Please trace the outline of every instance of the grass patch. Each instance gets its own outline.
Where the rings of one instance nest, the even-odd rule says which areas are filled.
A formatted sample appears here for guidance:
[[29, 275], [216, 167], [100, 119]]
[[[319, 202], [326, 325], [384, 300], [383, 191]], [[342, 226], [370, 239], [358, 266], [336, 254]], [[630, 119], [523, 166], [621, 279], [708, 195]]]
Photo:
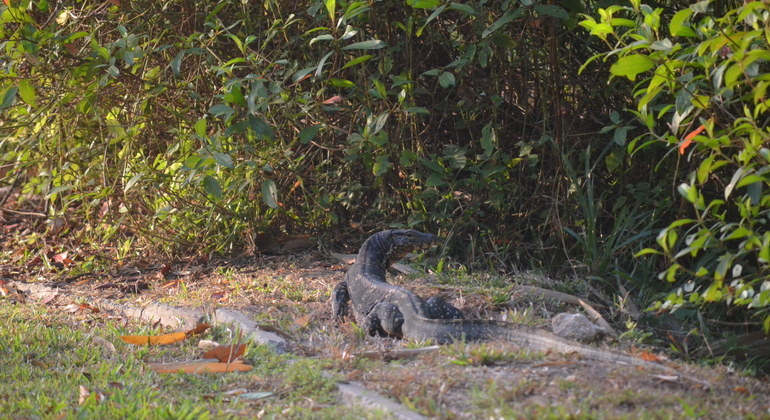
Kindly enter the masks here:
[[[66, 419], [71, 418], [125, 419], [290, 418], [346, 419], [361, 418], [383, 418], [379, 413], [359, 411], [338, 405], [335, 380], [321, 375], [329, 361], [301, 358], [289, 355], [277, 355], [267, 348], [252, 345], [246, 356], [254, 365], [254, 371], [242, 373], [212, 374], [155, 374], [145, 364], [149, 362], [181, 361], [201, 357], [196, 338], [171, 346], [145, 347], [126, 345], [119, 339], [119, 335], [153, 333], [149, 327], [129, 329], [126, 325], [96, 317], [78, 318], [44, 307], [32, 305], [14, 305], [0, 301], [0, 316], [4, 321], [0, 333], [0, 352], [4, 365], [0, 372], [0, 412], [12, 418]], [[228, 392], [239, 389], [254, 392], [272, 392], [273, 396], [257, 400], [243, 400]], [[114, 345], [115, 353], [104, 346], [102, 339]]]

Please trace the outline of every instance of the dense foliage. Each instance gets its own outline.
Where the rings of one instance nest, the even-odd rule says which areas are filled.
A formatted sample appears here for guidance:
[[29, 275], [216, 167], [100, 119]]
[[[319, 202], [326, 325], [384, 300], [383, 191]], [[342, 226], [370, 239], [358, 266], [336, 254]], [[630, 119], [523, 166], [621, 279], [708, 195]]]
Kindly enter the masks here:
[[612, 74], [635, 80], [639, 74], [652, 74], [635, 86], [636, 116], [650, 132], [629, 143], [629, 154], [644, 154], [647, 148], [660, 144], [683, 157], [677, 162], [688, 175], [676, 188], [691, 208], [657, 235], [658, 248], [646, 248], [638, 255], [663, 254], [670, 264], [657, 277], [674, 284], [674, 292], [656, 307], [675, 310], [687, 304], [725, 303], [747, 308], [751, 316], [762, 320], [766, 331], [770, 330], [770, 232], [767, 216], [770, 212], [769, 167], [770, 161], [767, 90], [770, 85], [770, 39], [766, 36], [770, 19], [770, 6], [765, 2], [748, 2], [717, 17], [709, 13], [709, 1], [704, 1], [678, 11], [664, 25], [662, 11], [632, 0], [632, 7], [613, 6], [601, 11], [599, 23], [590, 17], [580, 23], [609, 44], [618, 58], [611, 68]]
[[[646, 195], [650, 186], [643, 183], [585, 199], [593, 215], [583, 222], [580, 208], [570, 204], [585, 182], [606, 184], [623, 178], [622, 163], [610, 134], [596, 136], [617, 104], [603, 94], [601, 73], [577, 76], [576, 67], [591, 56], [582, 39], [566, 37], [583, 8], [510, 2], [439, 3], [435, 1], [328, 2], [267, 2], [259, 6], [233, 2], [72, 2], [20, 1], [3, 7], [4, 73], [2, 81], [4, 182], [47, 197], [46, 214], [84, 222], [97, 242], [121, 239], [120, 249], [130, 250], [138, 236], [156, 238], [155, 247], [174, 243], [182, 247], [230, 252], [261, 230], [332, 236], [354, 232], [350, 224], [367, 230], [400, 224], [446, 234], [455, 253], [468, 249], [471, 261], [488, 252], [499, 270], [510, 269], [510, 262], [556, 267], [579, 245], [597, 255], [601, 235], [613, 222], [598, 204], [606, 196]], [[606, 268], [612, 252], [587, 263], [591, 269]], [[565, 237], [562, 226], [570, 226], [579, 244]], [[584, 166], [602, 176], [589, 179], [581, 170]], [[618, 178], [598, 180], [607, 172], [616, 172]], [[606, 172], [601, 158], [613, 156]], [[591, 149], [601, 150], [600, 158], [592, 158]], [[615, 132], [615, 144], [626, 140]]]
[[[727, 298], [726, 273], [740, 282], [730, 286], [736, 301], [745, 302], [762, 295], [768, 241], [762, 228], [763, 141], [764, 83], [762, 75], [762, 37], [748, 36], [739, 22], [763, 26], [762, 8], [740, 9], [722, 19], [713, 19], [707, 2], [687, 9], [612, 6], [598, 10], [593, 2], [567, 1], [552, 5], [529, 0], [443, 2], [428, 0], [358, 2], [327, 0], [245, 2], [146, 0], [71, 1], [11, 0], [0, 6], [0, 185], [24, 192], [12, 210], [36, 211], [52, 221], [67, 220], [64, 229], [18, 238], [29, 248], [63, 244], [87, 257], [108, 248], [119, 258], [147, 250], [238, 253], [260, 251], [256, 233], [310, 234], [331, 245], [388, 226], [410, 226], [446, 236], [445, 253], [461, 262], [503, 272], [531, 268], [581, 275], [611, 293], [621, 284], [634, 291], [644, 304], [673, 290], [655, 277], [663, 261], [651, 254], [659, 228], [675, 222], [658, 236], [662, 252], [671, 262], [663, 277], [675, 283], [668, 309], [691, 295], [694, 302]], [[712, 40], [732, 25], [746, 45], [724, 53]], [[702, 125], [682, 162], [677, 140]], [[739, 169], [725, 200], [716, 203], [720, 182]], [[695, 175], [679, 188], [692, 203], [692, 209], [683, 209], [674, 191], [690, 171]], [[635, 77], [646, 72], [653, 76], [634, 87], [618, 76]], [[613, 38], [609, 61], [593, 60]], [[637, 120], [625, 108], [634, 101]], [[746, 96], [757, 86], [762, 94]], [[580, 22], [597, 37], [588, 37]]]

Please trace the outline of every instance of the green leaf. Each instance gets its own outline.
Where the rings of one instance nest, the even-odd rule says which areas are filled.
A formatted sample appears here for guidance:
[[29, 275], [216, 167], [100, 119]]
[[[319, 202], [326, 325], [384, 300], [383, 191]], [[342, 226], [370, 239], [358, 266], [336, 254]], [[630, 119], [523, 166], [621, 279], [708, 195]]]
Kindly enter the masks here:
[[559, 6], [555, 5], [550, 5], [543, 4], [535, 6], [535, 11], [540, 14], [545, 15], [551, 16], [559, 19], [566, 20], [569, 18], [569, 14], [566, 10]]
[[386, 47], [388, 45], [384, 41], [378, 40], [370, 40], [368, 41], [357, 42], [346, 46], [341, 49], [346, 50], [366, 50], [381, 49]]
[[730, 182], [725, 189], [724, 195], [726, 200], [728, 199], [730, 195], [737, 183], [743, 176], [745, 169], [744, 167], [739, 167], [734, 174]]
[[218, 165], [230, 169], [234, 169], [234, 162], [229, 154], [218, 152], [214, 152], [212, 156]]
[[486, 29], [482, 33], [482, 38], [485, 38], [491, 34], [496, 31], [509, 22], [519, 17], [524, 13], [525, 9], [524, 7], [520, 7], [514, 10], [509, 10], [505, 12], [501, 18], [496, 21]]
[[443, 154], [446, 162], [454, 169], [460, 169], [464, 168], [467, 163], [466, 153], [466, 149], [450, 144], [444, 146]]
[[427, 109], [423, 107], [411, 107], [403, 109], [403, 112], [417, 114], [422, 114], [429, 115], [430, 111]]
[[179, 78], [181, 74], [181, 65], [186, 52], [185, 50], [181, 50], [175, 57], [172, 61], [171, 65], [173, 74], [175, 77]]
[[249, 121], [251, 128], [256, 134], [261, 135], [271, 140], [275, 139], [274, 138], [274, 131], [269, 125], [265, 123], [263, 119], [255, 115], [249, 114]]
[[448, 88], [450, 86], [454, 86], [456, 82], [455, 77], [452, 73], [448, 72], [443, 72], [439, 77], [439, 81], [440, 85], [444, 88]]
[[375, 177], [379, 177], [385, 173], [386, 173], [389, 167], [392, 166], [389, 161], [388, 155], [382, 155], [377, 157], [373, 165], [373, 169], [372, 170]]
[[613, 141], [619, 146], [624, 147], [626, 143], [627, 135], [627, 133], [630, 127], [626, 126], [622, 127], [619, 127], [615, 130], [613, 138]]
[[765, 181], [765, 177], [761, 176], [754, 174], [753, 174], [745, 177], [741, 179], [739, 183], [737, 185], [738, 188], [751, 184], [760, 182]]
[[444, 179], [444, 175], [440, 173], [435, 172], [430, 175], [426, 181], [425, 185], [426, 189], [428, 187], [433, 187], [442, 186], [446, 185], [446, 181]]
[[206, 117], [203, 117], [195, 123], [194, 128], [195, 131], [198, 136], [202, 138], [206, 138], [207, 134], [207, 122]]
[[320, 77], [323, 69], [323, 67], [326, 63], [327, 59], [333, 54], [333, 50], [332, 52], [327, 53], [320, 61], [317, 67], [315, 74], [316, 77]]
[[46, 195], [45, 199], [49, 199], [55, 194], [60, 193], [75, 188], [75, 185], [69, 185], [65, 186], [60, 186], [52, 188]]
[[482, 128], [481, 146], [484, 151], [485, 155], [490, 156], [494, 149], [497, 141], [496, 137], [496, 133], [490, 123]]
[[311, 45], [316, 42], [321, 41], [327, 41], [334, 40], [334, 39], [333, 35], [329, 34], [324, 34], [319, 36], [312, 39], [309, 43], [309, 45]]
[[619, 167], [622, 162], [622, 157], [618, 151], [619, 150], [614, 150], [605, 157], [605, 163], [607, 167], [608, 173], [612, 173]]
[[687, 8], [679, 11], [673, 16], [669, 25], [669, 31], [672, 36], [680, 36], [693, 37], [697, 36], [695, 32], [690, 28], [684, 25], [684, 21], [688, 19], [693, 13], [692, 9]]
[[635, 54], [620, 58], [617, 62], [612, 65], [610, 69], [611, 74], [618, 76], [626, 76], [629, 80], [634, 81], [639, 73], [645, 72], [653, 67], [655, 63], [649, 57], [644, 55]]
[[301, 144], [308, 144], [317, 134], [322, 126], [322, 124], [316, 124], [309, 127], [304, 128], [298, 135], [298, 139]]
[[335, 12], [334, 12], [336, 8], [336, 0], [325, 0], [325, 5], [331, 21], [334, 22], [335, 20]]
[[437, 0], [407, 0], [407, 4], [411, 6], [412, 8], [419, 9], [432, 8], [437, 6], [441, 3]]
[[142, 177], [144, 173], [139, 173], [130, 178], [129, 180], [124, 186], [124, 192], [128, 192]]
[[208, 113], [212, 115], [213, 116], [220, 116], [225, 115], [229, 116], [230, 114], [234, 113], [234, 111], [230, 106], [223, 104], [219, 104], [217, 105], [213, 105], [213, 106], [209, 108]]
[[16, 95], [19, 89], [18, 86], [13, 86], [6, 90], [3, 96], [2, 101], [0, 105], [0, 109], [8, 108], [13, 105], [15, 101]]
[[279, 207], [278, 201], [277, 190], [276, 185], [274, 181], [270, 179], [264, 179], [262, 187], [262, 191], [263, 199], [267, 205], [271, 208], [276, 209]]
[[19, 94], [24, 102], [33, 107], [37, 107], [36, 104], [35, 90], [30, 80], [28, 79], [22, 79], [19, 83]]
[[305, 68], [301, 70], [294, 74], [293, 78], [292, 76], [292, 81], [296, 83], [297, 82], [302, 79], [307, 75], [311, 73], [316, 70], [316, 66], [312, 66], [314, 67]]
[[222, 193], [220, 185], [218, 181], [214, 178], [206, 174], [203, 179], [203, 187], [206, 192], [213, 197], [217, 199], [221, 199]]
[[358, 57], [351, 60], [346, 63], [341, 69], [343, 69], [354, 66], [361, 63], [365, 62], [371, 59], [373, 57], [370, 55], [365, 55]]
[[652, 248], [645, 248], [634, 255], [635, 258], [637, 258], [644, 255], [651, 254], [658, 255], [662, 255], [662, 253]]
[[355, 87], [355, 85], [352, 81], [345, 79], [331, 78], [330, 81], [331, 84], [336, 87], [341, 88], [347, 89]]
[[450, 9], [458, 10], [466, 13], [470, 15], [475, 15], [476, 13], [472, 6], [464, 4], [454, 2], [449, 5]]

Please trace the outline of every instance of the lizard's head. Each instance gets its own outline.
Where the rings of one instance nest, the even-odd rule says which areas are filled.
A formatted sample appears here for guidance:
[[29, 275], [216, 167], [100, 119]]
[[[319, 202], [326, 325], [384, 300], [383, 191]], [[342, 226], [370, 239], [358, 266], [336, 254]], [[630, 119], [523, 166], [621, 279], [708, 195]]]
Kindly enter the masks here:
[[377, 234], [386, 236], [387, 245], [386, 246], [388, 250], [387, 254], [389, 263], [394, 263], [410, 252], [420, 250], [425, 250], [440, 242], [440, 238], [434, 235], [420, 232], [416, 230], [408, 229], [398, 229], [381, 232]]

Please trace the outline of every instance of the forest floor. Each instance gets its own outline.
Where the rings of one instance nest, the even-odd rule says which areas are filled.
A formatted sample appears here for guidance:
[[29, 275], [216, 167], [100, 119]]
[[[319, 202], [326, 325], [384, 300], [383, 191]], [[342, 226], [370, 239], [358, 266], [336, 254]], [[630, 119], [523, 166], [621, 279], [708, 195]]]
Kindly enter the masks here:
[[[25, 328], [83, 331], [82, 339], [92, 344], [94, 335], [116, 344], [123, 360], [121, 373], [134, 363], [181, 361], [197, 352], [193, 343], [163, 346], [163, 351], [145, 347], [136, 348], [120, 343], [119, 335], [160, 333], [161, 328], [148, 322], [137, 322], [78, 303], [97, 297], [140, 307], [154, 301], [178, 307], [199, 308], [207, 312], [219, 307], [235, 308], [249, 315], [257, 324], [270, 325], [286, 337], [290, 355], [277, 356], [257, 345], [249, 349], [245, 358], [257, 368], [251, 375], [233, 374], [211, 381], [158, 379], [145, 371], [141, 380], [121, 377], [119, 383], [131, 382], [133, 388], [183, 387], [168, 396], [179, 408], [190, 404], [206, 407], [213, 417], [302, 418], [312, 411], [315, 418], [381, 418], [389, 415], [365, 409], [352, 410], [340, 404], [334, 390], [334, 381], [354, 381], [424, 416], [437, 419], [562, 418], [712, 418], [716, 419], [770, 418], [770, 394], [766, 377], [750, 375], [736, 365], [687, 363], [675, 360], [661, 340], [642, 345], [652, 337], [638, 332], [609, 345], [617, 351], [654, 357], [684, 374], [712, 384], [711, 388], [676, 375], [628, 366], [590, 361], [575, 355], [535, 352], [503, 342], [445, 344], [433, 352], [431, 344], [386, 338], [364, 337], [354, 323], [339, 325], [332, 321], [329, 294], [334, 285], [343, 279], [349, 263], [319, 252], [212, 261], [196, 260], [166, 262], [137, 261], [101, 274], [72, 275], [66, 271], [66, 261], [47, 271], [9, 265], [0, 265], [0, 279], [6, 284], [0, 304], [1, 316], [19, 325], [16, 334], [29, 335], [21, 324], [33, 322]], [[549, 318], [560, 312], [581, 312], [581, 308], [558, 301], [511, 293], [513, 283], [524, 283], [568, 290], [569, 286], [541, 276], [470, 276], [460, 271], [432, 273], [427, 262], [418, 262], [416, 274], [407, 275], [391, 272], [389, 281], [409, 288], [426, 298], [437, 293], [463, 310], [467, 318], [505, 319], [547, 329]], [[120, 418], [80, 400], [76, 388], [51, 399], [60, 403], [46, 413], [28, 408], [37, 404], [3, 403], [0, 408], [15, 417], [69, 418], [90, 406], [93, 415]], [[13, 291], [11, 281], [41, 283], [59, 289], [58, 297], [36, 301]], [[50, 368], [50, 349], [33, 352], [9, 344], [4, 352], [13, 352], [21, 365], [32, 363], [31, 371], [19, 375], [35, 375], [35, 359]], [[101, 369], [87, 369], [76, 363], [84, 373], [73, 380], [90, 390]], [[238, 335], [224, 329], [213, 329], [201, 337], [226, 342], [239, 341]], [[0, 400], [33, 398], [16, 389], [12, 380], [10, 385], [0, 386]], [[266, 393], [253, 400], [233, 398], [229, 393]], [[426, 352], [400, 358], [401, 350], [427, 348]], [[0, 340], [24, 341], [8, 329]], [[121, 394], [119, 407], [126, 407], [131, 397]], [[107, 374], [102, 380], [105, 387], [112, 382]], [[77, 351], [63, 345], [60, 351]]]

